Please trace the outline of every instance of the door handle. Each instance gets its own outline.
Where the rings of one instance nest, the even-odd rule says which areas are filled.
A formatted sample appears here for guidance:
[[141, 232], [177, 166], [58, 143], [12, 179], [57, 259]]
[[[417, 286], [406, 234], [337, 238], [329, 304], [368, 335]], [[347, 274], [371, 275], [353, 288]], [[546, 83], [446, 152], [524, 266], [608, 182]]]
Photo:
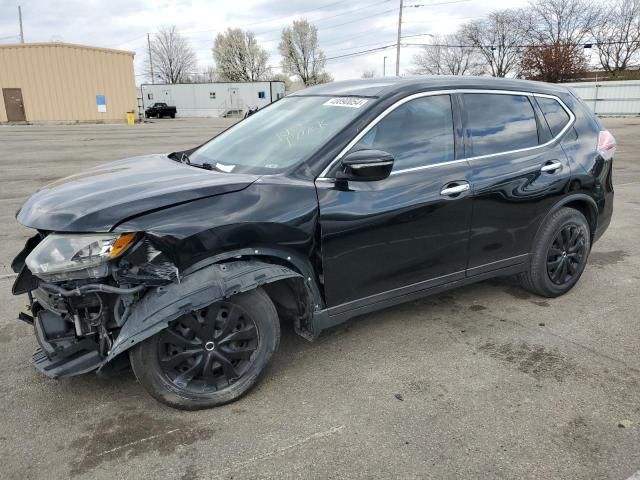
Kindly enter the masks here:
[[440, 194], [443, 196], [450, 196], [462, 193], [470, 189], [469, 183], [466, 182], [462, 183], [458, 183], [454, 185], [450, 186], [447, 185], [441, 190]]
[[542, 172], [553, 173], [557, 170], [559, 170], [562, 166], [561, 162], [560, 162], [556, 160], [552, 160], [547, 162], [541, 167], [540, 171]]

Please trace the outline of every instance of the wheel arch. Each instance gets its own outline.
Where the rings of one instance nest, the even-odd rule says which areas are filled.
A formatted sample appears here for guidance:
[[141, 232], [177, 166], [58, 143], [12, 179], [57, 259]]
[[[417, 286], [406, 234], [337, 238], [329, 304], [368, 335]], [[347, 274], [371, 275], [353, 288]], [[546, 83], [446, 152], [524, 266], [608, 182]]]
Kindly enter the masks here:
[[593, 240], [597, 227], [598, 219], [598, 208], [594, 199], [585, 194], [572, 194], [565, 197], [553, 205], [537, 228], [534, 238], [534, 243], [543, 227], [551, 216], [561, 208], [565, 207], [572, 208], [581, 212], [585, 217], [589, 225], [590, 235], [590, 239]]
[[[288, 286], [300, 295], [306, 294], [304, 300], [307, 307], [304, 313], [309, 316], [307, 324], [311, 325], [312, 306], [309, 301], [314, 297], [313, 289], [308, 278], [289, 266], [268, 262], [266, 256], [261, 258], [240, 256], [230, 253], [229, 257], [215, 258], [215, 261], [201, 262], [192, 266], [181, 275], [180, 280], [167, 286], [150, 289], [139, 301], [132, 305], [130, 312], [101, 367], [134, 346], [166, 328], [170, 322], [184, 314], [245, 291], [278, 283]], [[308, 338], [313, 336], [308, 332], [304, 318], [300, 318], [298, 333]], [[279, 293], [276, 299], [282, 302], [283, 294]], [[268, 288], [273, 292], [276, 288]]]

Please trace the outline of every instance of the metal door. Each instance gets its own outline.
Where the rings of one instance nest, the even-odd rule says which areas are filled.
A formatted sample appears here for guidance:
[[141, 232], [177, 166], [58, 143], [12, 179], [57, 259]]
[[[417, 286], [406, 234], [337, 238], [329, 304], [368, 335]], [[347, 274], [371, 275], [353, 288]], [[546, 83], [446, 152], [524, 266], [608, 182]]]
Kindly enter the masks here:
[[229, 103], [230, 109], [238, 109], [238, 88], [229, 88]]
[[26, 119], [21, 89], [19, 88], [2, 88], [6, 112], [8, 121], [11, 122], [26, 121]]

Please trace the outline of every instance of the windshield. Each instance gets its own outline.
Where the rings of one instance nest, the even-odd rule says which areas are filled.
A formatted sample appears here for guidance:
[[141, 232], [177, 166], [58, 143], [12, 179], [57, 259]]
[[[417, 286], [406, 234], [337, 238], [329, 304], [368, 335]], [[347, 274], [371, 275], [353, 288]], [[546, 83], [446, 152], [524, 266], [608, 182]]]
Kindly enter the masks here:
[[355, 97], [287, 97], [254, 114], [220, 135], [190, 154], [190, 162], [196, 164], [208, 164], [218, 170], [228, 172], [249, 172], [269, 174], [293, 165], [307, 158], [358, 115], [373, 100]]

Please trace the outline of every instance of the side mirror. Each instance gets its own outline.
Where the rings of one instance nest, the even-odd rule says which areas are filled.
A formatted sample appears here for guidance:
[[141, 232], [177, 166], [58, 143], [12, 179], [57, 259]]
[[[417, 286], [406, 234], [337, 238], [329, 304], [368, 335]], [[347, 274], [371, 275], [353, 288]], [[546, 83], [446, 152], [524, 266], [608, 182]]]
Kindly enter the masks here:
[[382, 180], [388, 177], [392, 170], [394, 162], [393, 156], [389, 153], [378, 150], [360, 150], [347, 154], [341, 161], [342, 170], [336, 173], [336, 179], [359, 181], [373, 181]]

